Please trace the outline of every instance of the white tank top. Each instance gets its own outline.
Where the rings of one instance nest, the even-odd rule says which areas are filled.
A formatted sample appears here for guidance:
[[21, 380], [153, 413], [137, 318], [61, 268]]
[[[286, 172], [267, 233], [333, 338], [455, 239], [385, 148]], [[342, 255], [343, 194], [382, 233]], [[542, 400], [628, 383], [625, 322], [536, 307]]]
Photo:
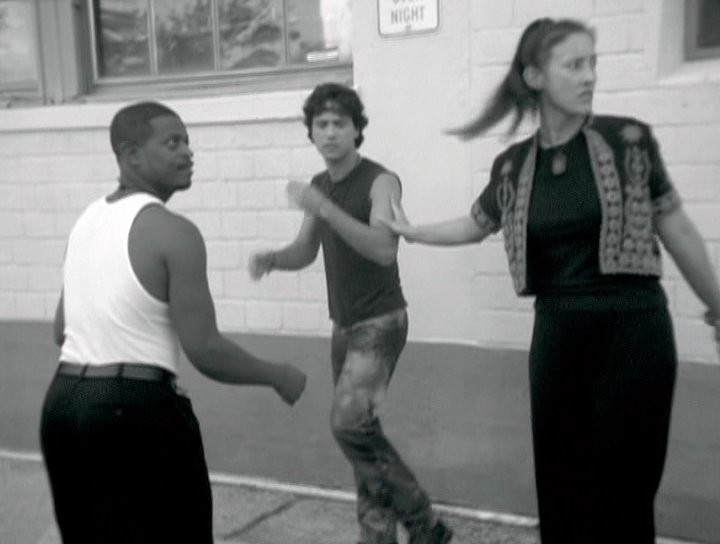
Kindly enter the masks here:
[[104, 197], [90, 204], [77, 221], [70, 234], [65, 258], [63, 278], [65, 329], [65, 339], [61, 349], [61, 361], [97, 365], [122, 362], [153, 364], [177, 374], [179, 357], [179, 342], [170, 321], [168, 304], [152, 296], [142, 285], [133, 271], [129, 256], [128, 243], [130, 229], [139, 211], [149, 204], [164, 205], [161, 200], [144, 193], [136, 193], [110, 203]]

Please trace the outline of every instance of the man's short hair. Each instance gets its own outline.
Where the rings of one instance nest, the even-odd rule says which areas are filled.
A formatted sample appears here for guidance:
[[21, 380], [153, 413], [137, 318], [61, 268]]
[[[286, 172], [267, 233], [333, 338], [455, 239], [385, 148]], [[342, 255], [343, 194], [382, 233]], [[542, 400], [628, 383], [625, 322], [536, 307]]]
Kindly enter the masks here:
[[362, 132], [369, 122], [365, 114], [363, 104], [355, 90], [343, 85], [335, 83], [326, 83], [317, 86], [306, 100], [303, 107], [304, 123], [308, 131], [308, 136], [312, 142], [312, 123], [314, 117], [326, 111], [331, 111], [351, 117], [353, 124], [358, 131], [358, 136], [355, 141], [355, 147], [359, 148], [364, 139]]
[[144, 101], [125, 106], [115, 114], [110, 126], [110, 139], [113, 152], [119, 157], [121, 150], [127, 146], [141, 146], [154, 134], [150, 121], [156, 117], [169, 116], [179, 117], [177, 113], [165, 105], [151, 101]]

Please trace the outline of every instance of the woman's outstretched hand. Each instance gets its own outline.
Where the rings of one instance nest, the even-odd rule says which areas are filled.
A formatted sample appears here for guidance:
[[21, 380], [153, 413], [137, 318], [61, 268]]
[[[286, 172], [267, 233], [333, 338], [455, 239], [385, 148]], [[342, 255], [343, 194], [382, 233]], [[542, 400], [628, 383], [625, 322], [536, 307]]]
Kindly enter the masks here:
[[414, 241], [408, 237], [412, 234], [412, 227], [396, 195], [392, 195], [390, 203], [393, 214], [393, 220], [389, 222], [384, 220], [382, 222], [395, 234], [401, 236], [410, 242]]

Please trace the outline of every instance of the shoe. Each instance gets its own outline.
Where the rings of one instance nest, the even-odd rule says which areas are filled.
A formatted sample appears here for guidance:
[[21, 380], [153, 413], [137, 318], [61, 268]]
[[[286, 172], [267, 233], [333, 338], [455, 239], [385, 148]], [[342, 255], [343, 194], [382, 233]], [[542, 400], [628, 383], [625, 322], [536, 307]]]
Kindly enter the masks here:
[[409, 535], [408, 544], [446, 544], [450, 542], [453, 537], [453, 531], [442, 519], [438, 519], [429, 531], [417, 532]]
[[432, 528], [430, 538], [430, 542], [433, 544], [446, 544], [450, 542], [453, 537], [453, 531], [443, 520], [439, 519]]

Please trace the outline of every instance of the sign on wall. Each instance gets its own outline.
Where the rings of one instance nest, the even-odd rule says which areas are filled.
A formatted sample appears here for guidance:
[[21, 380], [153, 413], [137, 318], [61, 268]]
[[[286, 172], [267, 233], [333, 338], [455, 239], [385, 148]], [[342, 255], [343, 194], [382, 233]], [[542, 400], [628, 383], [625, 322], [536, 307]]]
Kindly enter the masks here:
[[431, 32], [437, 30], [439, 23], [438, 6], [439, 0], [378, 0], [378, 22], [380, 35], [384, 37], [391, 37], [404, 36], [417, 33]]

